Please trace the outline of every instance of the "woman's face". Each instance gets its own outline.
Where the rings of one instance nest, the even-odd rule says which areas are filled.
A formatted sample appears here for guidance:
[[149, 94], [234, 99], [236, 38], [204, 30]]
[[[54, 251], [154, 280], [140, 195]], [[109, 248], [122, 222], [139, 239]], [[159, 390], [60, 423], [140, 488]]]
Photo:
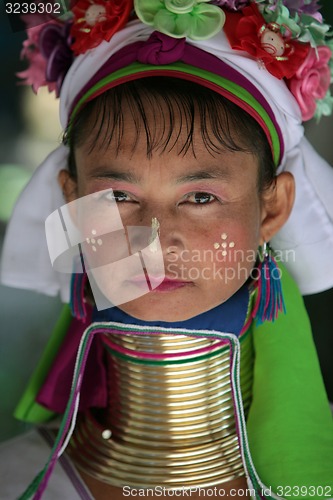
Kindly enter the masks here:
[[[86, 143], [76, 147], [75, 156], [78, 173], [77, 177], [76, 196], [80, 197], [112, 188], [124, 226], [151, 226], [152, 218], [157, 218], [160, 226], [160, 240], [164, 262], [166, 279], [160, 286], [136, 299], [118, 305], [127, 313], [143, 320], [155, 320], [174, 321], [187, 319], [214, 307], [230, 298], [247, 280], [253, 267], [258, 246], [261, 241], [261, 223], [264, 211], [257, 186], [258, 170], [258, 161], [251, 153], [222, 151], [213, 155], [205, 148], [198, 123], [194, 123], [194, 133], [193, 148], [189, 148], [185, 155], [180, 151], [186, 137], [179, 137], [174, 146], [162, 151], [153, 151], [151, 157], [147, 157], [146, 137], [143, 131], [137, 136], [131, 113], [125, 111], [124, 136], [118, 149], [112, 143], [106, 148], [96, 144], [92, 152]], [[156, 127], [165, 127], [164, 123], [157, 123]]]

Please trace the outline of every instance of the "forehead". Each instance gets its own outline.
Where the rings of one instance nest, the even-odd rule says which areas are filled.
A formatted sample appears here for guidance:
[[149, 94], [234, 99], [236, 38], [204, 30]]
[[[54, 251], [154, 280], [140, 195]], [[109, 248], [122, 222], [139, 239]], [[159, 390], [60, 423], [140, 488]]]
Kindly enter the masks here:
[[[213, 152], [208, 149], [201, 132], [200, 120], [196, 118], [191, 125], [191, 141], [188, 145], [189, 135], [186, 125], [183, 125], [181, 117], [175, 118], [172, 128], [166, 131], [165, 126], [165, 121], [151, 110], [147, 110], [147, 118], [153, 126], [148, 131], [145, 127], [138, 129], [129, 110], [124, 111], [124, 132], [120, 142], [111, 140], [107, 145], [103, 139], [103, 133], [92, 150], [88, 151], [88, 144], [83, 144], [76, 149], [77, 166], [79, 171], [89, 178], [107, 178], [139, 184], [148, 178], [158, 184], [162, 190], [162, 183], [171, 179], [174, 183], [178, 184], [195, 181], [216, 180], [230, 181], [237, 178], [241, 184], [244, 180], [254, 186], [257, 180], [257, 159], [252, 153], [238, 151], [231, 151], [220, 146], [218, 151]], [[153, 146], [150, 151], [146, 151], [149, 140]], [[151, 134], [148, 141], [147, 133]]]
[[140, 103], [136, 102], [134, 107], [125, 99], [121, 102], [118, 109], [106, 103], [103, 109], [98, 105], [94, 107], [85, 124], [85, 141], [81, 144], [87, 152], [102, 152], [106, 150], [112, 151], [116, 154], [133, 152], [140, 153], [150, 156], [154, 153], [174, 152], [178, 154], [185, 153], [193, 154], [194, 142], [200, 147], [201, 129], [201, 121], [198, 112], [194, 112], [190, 121], [185, 112], [174, 104], [170, 105], [162, 101], [151, 101], [145, 96]]
[[[136, 97], [130, 96], [122, 96], [121, 100], [105, 98], [91, 106], [90, 112], [85, 114], [84, 130], [75, 149], [76, 164], [79, 176], [82, 169], [89, 175], [109, 170], [111, 165], [113, 170], [135, 172], [137, 178], [141, 176], [143, 168], [150, 175], [157, 174], [161, 177], [170, 176], [184, 177], [189, 172], [201, 170], [219, 175], [222, 170], [225, 174], [234, 170], [240, 175], [251, 162], [257, 169], [258, 163], [257, 156], [244, 147], [244, 142], [233, 124], [233, 119], [224, 108], [210, 109], [208, 104], [189, 99], [169, 99], [147, 93]], [[254, 175], [255, 181], [258, 175]]]
[[114, 87], [89, 103], [79, 114], [79, 118], [72, 128], [70, 140], [74, 146], [84, 146], [87, 152], [112, 146], [117, 149], [132, 147], [134, 150], [140, 139], [140, 148], [145, 138], [147, 157], [154, 151], [160, 152], [169, 151], [175, 148], [180, 155], [192, 150], [193, 154], [202, 142], [211, 155], [226, 150], [256, 152], [255, 144], [257, 131], [250, 116], [231, 102], [214, 92], [192, 83], [187, 89], [187, 82], [170, 80], [170, 85], [155, 78], [149, 78]]

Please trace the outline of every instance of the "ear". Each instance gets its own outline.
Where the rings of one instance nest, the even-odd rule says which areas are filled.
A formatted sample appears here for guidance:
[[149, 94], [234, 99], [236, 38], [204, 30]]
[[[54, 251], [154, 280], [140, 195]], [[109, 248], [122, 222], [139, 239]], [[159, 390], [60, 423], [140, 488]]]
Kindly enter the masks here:
[[293, 175], [288, 172], [283, 172], [276, 177], [275, 185], [263, 195], [262, 212], [262, 218], [260, 235], [261, 237], [260, 242], [261, 246], [265, 241], [268, 242], [277, 233], [287, 220], [291, 212], [294, 203], [295, 193], [295, 184]]
[[60, 186], [64, 196], [66, 202], [68, 203], [75, 200], [78, 196], [77, 187], [77, 183], [75, 179], [71, 176], [68, 170], [63, 169], [59, 172], [58, 177], [58, 182]]

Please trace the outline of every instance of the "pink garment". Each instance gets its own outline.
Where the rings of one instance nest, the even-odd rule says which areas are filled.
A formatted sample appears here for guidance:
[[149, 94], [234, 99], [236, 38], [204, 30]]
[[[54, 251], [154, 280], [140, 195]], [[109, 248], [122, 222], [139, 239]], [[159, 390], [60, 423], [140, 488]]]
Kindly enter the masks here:
[[[60, 348], [45, 380], [37, 396], [37, 402], [48, 409], [57, 413], [63, 413], [69, 398], [76, 356], [80, 340], [84, 331], [91, 323], [91, 317], [92, 311], [89, 307], [87, 317], [84, 321], [73, 318], [65, 338]], [[86, 368], [84, 373], [79, 408], [81, 412], [91, 407], [105, 407], [107, 403], [107, 383], [105, 366], [104, 361], [104, 352], [100, 336], [97, 334], [92, 343], [87, 362]]]

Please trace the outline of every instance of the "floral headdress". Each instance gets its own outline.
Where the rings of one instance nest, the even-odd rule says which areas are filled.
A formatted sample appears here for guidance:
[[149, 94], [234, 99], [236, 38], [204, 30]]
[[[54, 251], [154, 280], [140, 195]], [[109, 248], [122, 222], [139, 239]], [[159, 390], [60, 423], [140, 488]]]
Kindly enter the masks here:
[[133, 0], [105, 0], [77, 0], [65, 20], [44, 16], [30, 15], [24, 16], [27, 26], [28, 39], [24, 42], [21, 56], [31, 62], [28, 69], [18, 74], [36, 93], [41, 86], [46, 86], [58, 96], [65, 76], [76, 57], [96, 47], [103, 41], [108, 41], [132, 19], [138, 18], [145, 24], [174, 39], [188, 38], [194, 40], [204, 40], [214, 37], [219, 31], [224, 30], [233, 49], [244, 52], [258, 61], [258, 65], [278, 78], [284, 80], [298, 103], [304, 121], [331, 114], [333, 109], [333, 98], [329, 89], [333, 73], [332, 53], [333, 43], [328, 25], [323, 22], [317, 0]]

